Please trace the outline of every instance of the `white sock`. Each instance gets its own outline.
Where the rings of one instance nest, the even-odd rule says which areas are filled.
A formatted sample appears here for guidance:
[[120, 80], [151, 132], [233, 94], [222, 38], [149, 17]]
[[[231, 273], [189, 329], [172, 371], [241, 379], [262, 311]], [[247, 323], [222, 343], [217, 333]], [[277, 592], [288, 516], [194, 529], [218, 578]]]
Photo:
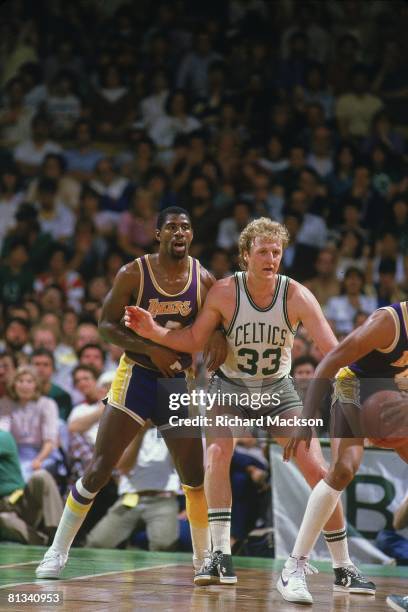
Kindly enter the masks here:
[[305, 513], [292, 553], [292, 557], [308, 557], [313, 548], [320, 533], [333, 512], [341, 495], [341, 491], [336, 490], [329, 486], [324, 480], [320, 481], [313, 490], [309, 498]]
[[192, 541], [193, 553], [193, 565], [195, 570], [200, 569], [205, 558], [209, 556], [211, 548], [211, 544], [210, 531], [209, 527], [201, 527], [195, 526], [190, 523], [190, 529]]
[[344, 567], [348, 565], [352, 565], [349, 555], [346, 529], [344, 526], [342, 529], [331, 531], [323, 531], [323, 534], [332, 558], [333, 568]]
[[208, 508], [208, 519], [210, 528], [212, 544], [212, 551], [221, 551], [222, 553], [231, 555], [230, 537], [231, 523], [231, 508]]
[[94, 497], [98, 494], [89, 492], [82, 484], [82, 480], [80, 478], [74, 485], [69, 493], [65, 507], [56, 532], [51, 548], [56, 551], [62, 554], [68, 554], [70, 547], [84, 520], [92, 504]]

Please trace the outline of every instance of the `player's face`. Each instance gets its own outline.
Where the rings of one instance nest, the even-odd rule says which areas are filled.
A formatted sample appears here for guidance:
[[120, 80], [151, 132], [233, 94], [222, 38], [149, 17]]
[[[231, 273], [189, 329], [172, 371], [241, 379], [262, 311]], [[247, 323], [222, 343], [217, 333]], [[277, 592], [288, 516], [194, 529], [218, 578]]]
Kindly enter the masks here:
[[282, 244], [280, 240], [272, 240], [259, 237], [256, 237], [250, 250], [246, 257], [248, 272], [257, 277], [265, 279], [271, 278], [271, 280], [278, 271], [282, 256]]
[[174, 259], [184, 259], [188, 254], [189, 249], [193, 236], [193, 232], [189, 218], [183, 214], [178, 215], [170, 214], [167, 217], [161, 229], [157, 233], [157, 237], [160, 243], [160, 246], [168, 256]]

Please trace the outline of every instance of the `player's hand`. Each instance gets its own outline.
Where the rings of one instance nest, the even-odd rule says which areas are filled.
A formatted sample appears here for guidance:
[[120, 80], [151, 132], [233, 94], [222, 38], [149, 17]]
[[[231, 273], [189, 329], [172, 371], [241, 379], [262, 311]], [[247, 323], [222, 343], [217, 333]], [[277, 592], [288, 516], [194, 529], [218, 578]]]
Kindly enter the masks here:
[[150, 339], [153, 337], [155, 328], [157, 326], [149, 312], [137, 306], [126, 306], [125, 308], [124, 325], [142, 337]]
[[220, 330], [216, 330], [212, 335], [206, 345], [203, 352], [204, 362], [208, 370], [215, 371], [223, 364], [227, 356], [228, 350], [227, 342], [224, 334]]
[[313, 434], [313, 429], [308, 426], [302, 426], [295, 429], [294, 433], [285, 446], [283, 450], [283, 461], [288, 462], [292, 457], [295, 458], [300, 444], [305, 441], [305, 447], [306, 451], [309, 451]]
[[405, 393], [401, 394], [399, 399], [385, 401], [385, 402], [381, 404], [382, 411], [381, 412], [381, 419], [386, 427], [392, 428], [399, 435], [408, 435], [408, 397]]
[[180, 356], [172, 350], [165, 347], [157, 346], [153, 346], [148, 348], [148, 355], [153, 363], [163, 375], [165, 377], [174, 377], [177, 373], [181, 372]]

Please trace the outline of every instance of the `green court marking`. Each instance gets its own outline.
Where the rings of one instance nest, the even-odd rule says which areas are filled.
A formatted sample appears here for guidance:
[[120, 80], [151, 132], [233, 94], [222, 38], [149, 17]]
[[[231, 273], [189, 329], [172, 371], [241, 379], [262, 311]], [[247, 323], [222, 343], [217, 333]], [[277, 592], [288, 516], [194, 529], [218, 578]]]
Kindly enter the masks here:
[[[136, 550], [115, 550], [74, 548], [71, 552], [69, 561], [63, 573], [63, 579], [70, 579], [108, 572], [124, 572], [137, 569], [148, 569], [153, 566], [165, 564], [181, 564], [191, 566], [191, 553], [169, 553], [151, 552]], [[10, 584], [18, 584], [35, 581], [35, 564], [23, 565], [35, 561], [40, 561], [46, 549], [42, 547], [8, 545], [0, 545], [0, 588], [4, 588]], [[283, 565], [283, 561], [265, 558], [245, 557], [234, 557], [234, 564], [237, 569], [258, 569], [268, 571], [279, 571]], [[408, 578], [408, 567], [402, 567], [371, 565], [363, 565], [359, 568], [367, 575], [374, 577], [379, 576], [383, 577]], [[330, 562], [312, 562], [322, 573], [332, 573]], [[22, 564], [15, 567], [2, 568], [1, 565]]]

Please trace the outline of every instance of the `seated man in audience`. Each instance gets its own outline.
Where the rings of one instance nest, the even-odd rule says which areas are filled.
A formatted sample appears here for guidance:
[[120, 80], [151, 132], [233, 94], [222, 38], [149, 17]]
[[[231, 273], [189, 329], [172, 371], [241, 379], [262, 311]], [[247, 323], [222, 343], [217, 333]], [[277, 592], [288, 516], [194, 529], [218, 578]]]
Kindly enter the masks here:
[[72, 409], [72, 400], [70, 395], [60, 387], [52, 382], [52, 378], [55, 370], [55, 363], [53, 355], [50, 351], [45, 348], [38, 348], [33, 351], [30, 360], [31, 365], [33, 365], [37, 372], [43, 385], [43, 395], [54, 399], [58, 407], [60, 419], [66, 421]]
[[5, 350], [0, 352], [0, 399], [8, 394], [7, 389], [8, 385], [17, 367], [17, 359], [12, 351]]
[[178, 505], [176, 495], [181, 485], [163, 438], [159, 437], [155, 428], [140, 431], [125, 451], [117, 466], [121, 474], [118, 490], [119, 498], [104, 517], [92, 530], [88, 535], [86, 545], [91, 547], [106, 548], [114, 548], [129, 538], [134, 530], [141, 524], [145, 524], [150, 551], [164, 551], [173, 549], [178, 537]]
[[408, 527], [408, 496], [407, 494], [404, 500], [394, 513], [393, 520], [393, 529], [383, 529], [378, 534], [375, 542], [378, 548], [387, 555], [395, 559], [398, 566], [399, 565], [408, 565], [408, 538], [400, 533], [397, 532]]
[[62, 501], [56, 484], [52, 476], [46, 470], [37, 470], [25, 484], [22, 475], [18, 455], [17, 445], [11, 433], [0, 430], [0, 540], [13, 541], [33, 545], [48, 545], [55, 532], [63, 510]]

